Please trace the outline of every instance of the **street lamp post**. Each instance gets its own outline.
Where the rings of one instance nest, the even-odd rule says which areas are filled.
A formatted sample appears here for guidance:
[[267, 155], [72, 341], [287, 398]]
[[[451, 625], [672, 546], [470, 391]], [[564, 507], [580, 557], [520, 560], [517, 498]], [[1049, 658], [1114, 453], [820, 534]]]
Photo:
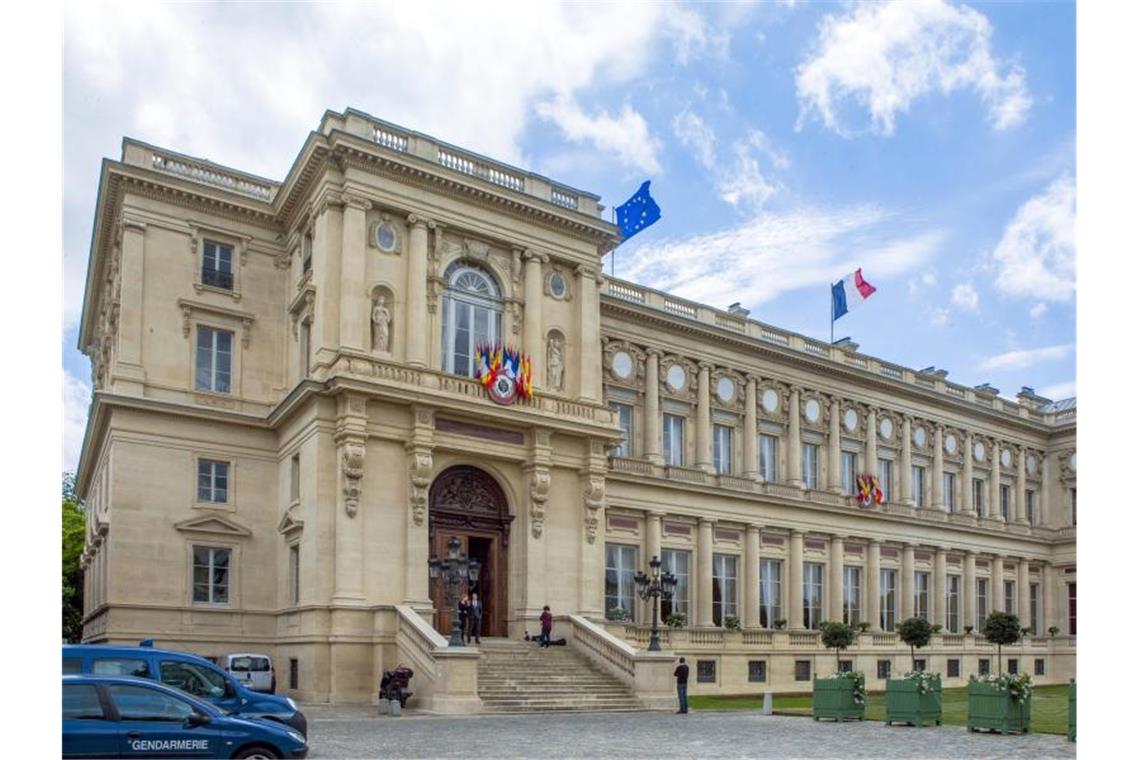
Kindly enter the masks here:
[[658, 626], [659, 610], [658, 604], [660, 599], [668, 600], [672, 598], [677, 579], [675, 575], [669, 571], [661, 572], [662, 561], [655, 554], [650, 561], [650, 574], [646, 575], [643, 571], [638, 571], [634, 579], [637, 586], [639, 596], [644, 600], [653, 599], [651, 637], [647, 651], [661, 651]]
[[465, 646], [460, 626], [459, 603], [459, 587], [460, 583], [476, 584], [479, 578], [480, 564], [477, 559], [471, 559], [459, 554], [461, 543], [457, 537], [453, 536], [447, 541], [447, 556], [442, 559], [432, 556], [429, 560], [429, 576], [431, 580], [442, 580], [446, 603], [452, 606], [452, 631], [448, 646], [460, 647]]

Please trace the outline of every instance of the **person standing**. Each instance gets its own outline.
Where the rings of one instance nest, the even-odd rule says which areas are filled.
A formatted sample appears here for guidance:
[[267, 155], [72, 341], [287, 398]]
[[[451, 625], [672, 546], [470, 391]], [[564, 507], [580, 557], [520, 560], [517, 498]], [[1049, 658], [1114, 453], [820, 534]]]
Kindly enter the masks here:
[[674, 672], [677, 683], [677, 692], [679, 703], [679, 709], [676, 714], [683, 714], [688, 712], [687, 695], [687, 685], [689, 673], [689, 667], [686, 663], [685, 657], [680, 657], [679, 664]]
[[470, 605], [468, 596], [465, 592], [461, 598], [458, 606], [460, 627], [460, 636], [461, 640], [465, 639], [467, 635], [470, 612]]
[[548, 605], [544, 605], [542, 613], [540, 617], [541, 629], [540, 647], [549, 647], [553, 621], [553, 618]]
[[481, 621], [483, 613], [483, 608], [477, 592], [472, 592], [469, 605], [468, 620], [469, 627], [466, 631], [466, 640], [469, 644], [473, 632], [476, 644], [480, 644], [480, 637]]

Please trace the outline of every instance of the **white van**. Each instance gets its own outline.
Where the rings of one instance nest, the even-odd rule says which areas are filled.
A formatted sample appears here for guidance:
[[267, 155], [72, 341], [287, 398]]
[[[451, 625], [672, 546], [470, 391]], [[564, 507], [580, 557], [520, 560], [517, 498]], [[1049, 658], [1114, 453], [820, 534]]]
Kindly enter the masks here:
[[251, 690], [269, 693], [275, 693], [276, 687], [275, 671], [270, 657], [266, 654], [254, 653], [235, 653], [226, 655], [223, 667], [232, 677]]

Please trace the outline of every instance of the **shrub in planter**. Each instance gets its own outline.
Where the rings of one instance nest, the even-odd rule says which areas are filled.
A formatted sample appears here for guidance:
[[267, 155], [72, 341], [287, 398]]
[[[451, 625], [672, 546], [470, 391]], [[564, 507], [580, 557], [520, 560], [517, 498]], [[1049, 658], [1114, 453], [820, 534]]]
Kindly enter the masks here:
[[857, 624], [860, 633], [866, 633], [870, 627], [870, 623], [864, 621]]
[[969, 635], [972, 634], [973, 630], [974, 630], [974, 626], [968, 624], [964, 626], [964, 630], [965, 634]]
[[786, 627], [787, 621], [786, 619], [775, 619], [774, 624], [776, 630], [782, 630]]
[[[814, 720], [822, 718], [832, 718], [838, 721], [850, 718], [863, 720], [865, 716], [866, 692], [864, 675], [860, 672], [837, 673], [833, 676], [813, 679], [812, 712]], [[822, 643], [827, 647], [836, 650], [838, 672], [840, 652], [855, 642], [856, 633], [850, 625], [840, 622], [825, 622], [820, 625]]]
[[724, 627], [728, 630], [739, 630], [741, 627], [740, 621], [738, 617], [734, 615], [726, 615], [724, 618]]
[[935, 629], [926, 619], [918, 617], [911, 617], [896, 625], [896, 630], [901, 640], [910, 646], [912, 659], [912, 670], [917, 670], [915, 659], [915, 649], [928, 645]]
[[1013, 675], [1001, 674], [980, 677], [970, 676], [967, 693], [968, 703], [967, 727], [969, 731], [987, 729], [1007, 734], [1011, 732], [1026, 733], [1030, 732], [1030, 718], [1032, 683], [1028, 674]]
[[683, 628], [687, 622], [686, 614], [679, 612], [671, 612], [667, 617], [665, 622], [667, 627], [675, 629]]
[[1047, 630], [1051, 637], [1055, 637], [1060, 631], [1060, 628], [1056, 626], [1050, 626]]
[[905, 723], [920, 727], [927, 725], [942, 725], [942, 690], [940, 674], [918, 671], [912, 671], [897, 679], [888, 679], [886, 690], [886, 724]]
[[628, 622], [632, 620], [632, 615], [629, 611], [621, 607], [613, 607], [608, 610], [606, 616], [607, 620], [619, 622]]
[[1016, 643], [1021, 639], [1022, 635], [1018, 617], [1012, 614], [1000, 611], [994, 611], [986, 618], [982, 633], [988, 642], [997, 645], [998, 651], [999, 670], [1002, 662], [1001, 655], [1001, 645], [1008, 645]]

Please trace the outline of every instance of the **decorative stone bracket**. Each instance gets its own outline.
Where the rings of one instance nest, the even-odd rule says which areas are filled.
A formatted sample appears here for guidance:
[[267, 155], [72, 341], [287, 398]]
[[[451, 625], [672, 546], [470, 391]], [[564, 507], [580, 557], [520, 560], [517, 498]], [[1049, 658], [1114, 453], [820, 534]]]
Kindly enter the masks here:
[[584, 500], [585, 512], [584, 523], [586, 539], [589, 544], [595, 543], [599, 521], [598, 516], [599, 512], [605, 505], [605, 482], [604, 475], [588, 475], [584, 487]]
[[345, 509], [349, 517], [355, 517], [358, 509], [360, 493], [360, 482], [364, 474], [365, 444], [360, 441], [347, 441], [342, 444], [342, 473], [344, 477], [343, 491], [345, 496]]
[[543, 529], [546, 503], [548, 499], [551, 482], [550, 470], [545, 467], [536, 467], [531, 470], [529, 489], [530, 501], [531, 531], [534, 538], [541, 538]]
[[431, 473], [433, 466], [433, 458], [431, 449], [418, 447], [409, 450], [409, 466], [411, 490], [410, 504], [415, 525], [423, 525], [427, 513]]

